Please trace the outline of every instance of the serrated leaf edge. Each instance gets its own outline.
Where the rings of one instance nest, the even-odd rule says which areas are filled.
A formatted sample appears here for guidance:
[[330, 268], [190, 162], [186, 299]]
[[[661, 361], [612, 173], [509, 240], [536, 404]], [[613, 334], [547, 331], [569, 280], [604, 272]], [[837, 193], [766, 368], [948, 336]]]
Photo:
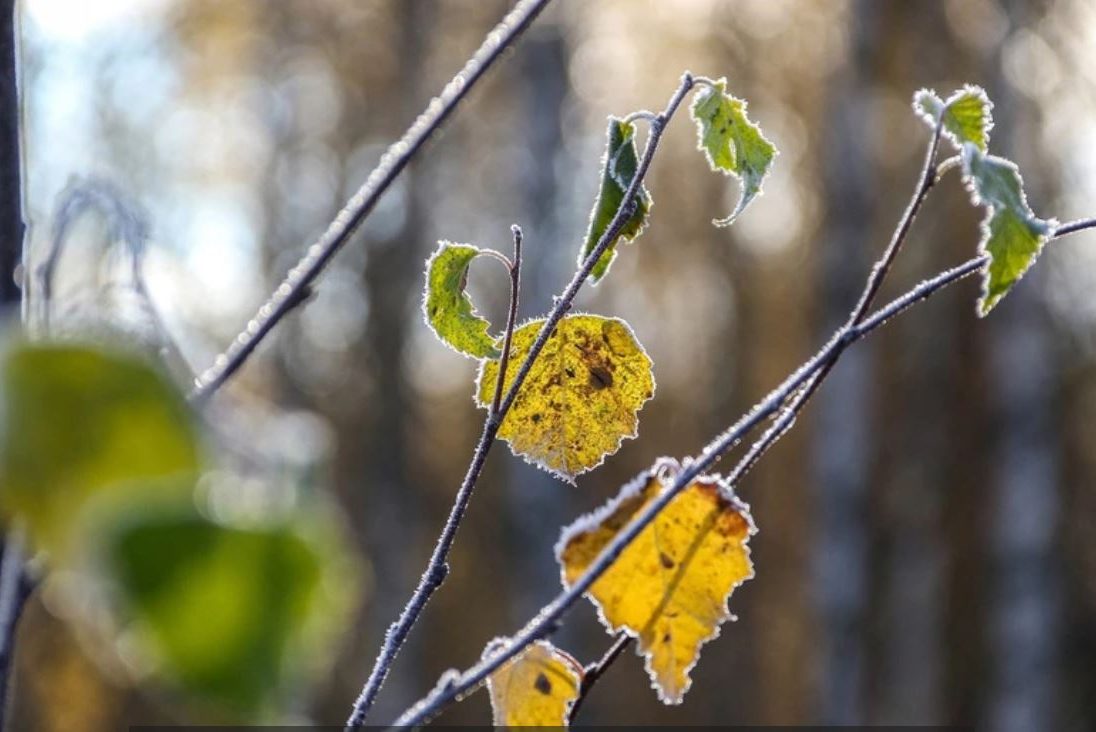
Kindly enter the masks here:
[[[647, 207], [647, 213], [634, 236], [628, 237], [618, 234], [615, 242], [602, 255], [611, 250], [612, 254], [604, 272], [599, 277], [591, 270], [588, 280], [591, 287], [596, 287], [607, 276], [618, 253], [616, 246], [621, 243], [633, 243], [649, 226], [650, 212], [655, 204], [646, 186], [641, 183], [635, 197], [644, 201]], [[603, 171], [626, 193], [631, 181], [623, 182], [616, 170], [616, 163], [624, 149], [623, 145], [616, 155], [610, 160], [608, 144], [606, 147], [599, 160], [599, 171]], [[636, 127], [634, 123], [621, 118], [609, 115], [607, 132], [611, 141], [612, 124], [626, 123], [631, 128], [631, 135], [625, 142], [635, 137]], [[587, 233], [593, 228], [601, 198], [599, 177], [598, 193], [591, 208], [586, 228]], [[589, 255], [584, 251], [585, 241], [577, 257], [577, 266], [581, 268]]]
[[[656, 680], [656, 674], [651, 666], [652, 655], [641, 652], [637, 643], [634, 654], [643, 658], [644, 669], [659, 700], [665, 705], [677, 705], [682, 703], [693, 682], [691, 672], [699, 662], [704, 646], [720, 637], [722, 627], [725, 622], [736, 622], [738, 617], [729, 611], [729, 599], [736, 589], [756, 576], [749, 541], [758, 531], [750, 510], [750, 506], [739, 498], [733, 489], [719, 473], [700, 475], [692, 479], [689, 485], [699, 482], [716, 486], [721, 496], [735, 506], [745, 518], [749, 527], [743, 549], [750, 564], [750, 573], [732, 586], [724, 599], [722, 617], [714, 626], [713, 632], [699, 642], [695, 659], [682, 671], [686, 681], [678, 699], [666, 695]], [[582, 515], [561, 530], [561, 534], [554, 547], [554, 553], [560, 568], [560, 578], [563, 588], [569, 588], [562, 554], [567, 545], [576, 535], [598, 527], [624, 503], [638, 495], [652, 478], [659, 480], [664, 492], [668, 487], [668, 482], [684, 468], [676, 459], [666, 456], [657, 458], [653, 465], [624, 486], [613, 498], [592, 511]], [[601, 603], [588, 591], [583, 594], [595, 607], [598, 620], [609, 635], [624, 632], [634, 639], [639, 640], [639, 633], [626, 626], [615, 628], [607, 618]]]
[[[745, 180], [742, 174], [725, 170], [717, 165], [704, 144], [702, 128], [697, 129], [697, 149], [702, 152], [712, 171], [736, 179], [740, 187], [739, 200], [731, 214], [725, 217], [712, 219], [712, 225], [722, 228], [732, 225], [743, 212], [749, 203], [761, 197], [764, 193], [764, 182], [770, 173], [767, 169], [756, 192], [747, 202], [745, 194]], [[701, 90], [690, 106], [690, 115], [696, 122], [695, 109], [712, 95], [718, 93], [723, 94], [742, 104], [742, 114], [750, 125], [756, 128], [758, 134], [765, 143], [772, 147], [773, 155], [770, 170], [780, 152], [779, 148], [765, 135], [760, 125], [750, 119], [748, 114], [749, 102], [726, 92], [727, 82], [726, 77], [720, 77]], [[739, 153], [736, 146], [735, 150], [736, 160]]]
[[[435, 260], [449, 247], [472, 248], [477, 252], [469, 262], [469, 267], [474, 259], [486, 254], [484, 249], [473, 244], [463, 243], [443, 239], [438, 241], [438, 246], [435, 250], [425, 261], [425, 279], [423, 295], [420, 308], [424, 323], [441, 343], [459, 355], [482, 362], [486, 360], [496, 360], [502, 355], [496, 346], [494, 355], [480, 356], [460, 350], [439, 334], [431, 322], [428, 309], [430, 290], [430, 272]], [[488, 327], [487, 334], [490, 338], [490, 322], [480, 314], [469, 296], [469, 301], [472, 305], [471, 315], [487, 323]], [[469, 269], [465, 269], [465, 278]], [[461, 294], [466, 294], [463, 288]]]
[[1028, 202], [1022, 176], [1017, 165], [1009, 159], [982, 153], [974, 143], [966, 143], [962, 149], [963, 183], [969, 194], [973, 205], [984, 208], [986, 212], [979, 224], [980, 238], [976, 253], [987, 257], [987, 263], [982, 269], [982, 276], [980, 286], [980, 294], [975, 306], [976, 314], [979, 318], [984, 318], [1001, 302], [1003, 296], [987, 308], [985, 304], [989, 295], [990, 267], [992, 256], [987, 249], [991, 234], [990, 223], [997, 211], [997, 207], [984, 199], [979, 193], [973, 176], [970, 172], [970, 158], [975, 154], [985, 158], [989, 158], [1013, 170], [1019, 181], [1019, 190], [1021, 203], [1028, 211], [1032, 211], [1032, 216], [1046, 225], [1046, 231], [1038, 237], [1037, 246], [1030, 265], [1017, 277], [1012, 286], [1021, 281], [1032, 268], [1035, 262], [1041, 255], [1047, 241], [1051, 239], [1060, 222], [1056, 218], [1042, 219], [1035, 215]]
[[[585, 676], [585, 667], [571, 654], [548, 641], [541, 639], [530, 644], [544, 647], [552, 653], [560, 656], [569, 664], [574, 672], [578, 682], [576, 685], [581, 694], [581, 684]], [[506, 648], [512, 643], [512, 639], [502, 636], [498, 636], [487, 642], [481, 655], [481, 660], [487, 658], [496, 652]], [[491, 703], [493, 726], [497, 728], [505, 728], [505, 723], [499, 717], [492, 699]], [[521, 650], [518, 654], [503, 664], [498, 669], [507, 664], [517, 662], [519, 656], [527, 651], [528, 647]], [[577, 699], [567, 703], [566, 710], [569, 714]], [[487, 683], [490, 683], [490, 674]]]
[[[657, 380], [654, 376], [654, 363], [644, 346], [629, 323], [621, 318], [582, 311], [567, 313], [555, 327], [571, 316], [590, 316], [618, 321], [625, 327], [639, 348], [640, 353], [651, 363], [652, 380], [651, 396], [640, 405], [636, 412], [637, 423], [632, 433], [620, 435], [614, 448], [603, 454], [600, 460], [593, 465], [572, 475], [567, 474], [549, 467], [538, 460], [522, 453], [517, 452], [508, 438], [499, 436], [510, 448], [511, 454], [521, 457], [523, 461], [556, 477], [570, 485], [577, 487], [576, 478], [601, 466], [605, 460], [618, 452], [625, 440], [634, 439], [638, 436], [638, 415], [657, 392]], [[491, 404], [479, 401], [479, 393], [487, 362], [497, 359], [486, 359], [480, 362], [474, 384], [473, 400], [477, 407], [487, 409]], [[515, 332], [532, 322], [547, 321], [545, 316], [529, 318], [514, 328]], [[516, 370], [521, 364], [512, 364]]]
[[[995, 105], [981, 86], [972, 84], [964, 84], [960, 89], [955, 91], [945, 102], [934, 89], [922, 88], [915, 93], [911, 104], [915, 114], [928, 124], [933, 129], [939, 121], [938, 115], [934, 114], [924, 107], [920, 100], [921, 96], [928, 96], [936, 103], [940, 105], [940, 115], [946, 112], [948, 108], [966, 94], [972, 94], [980, 99], [985, 104], [986, 122], [984, 130], [986, 147], [978, 149], [985, 154], [988, 149], [992, 131], [995, 125], [992, 114]], [[967, 143], [949, 130], [946, 125], [941, 125], [941, 134], [952, 143], [957, 150], [962, 151], [963, 147]]]

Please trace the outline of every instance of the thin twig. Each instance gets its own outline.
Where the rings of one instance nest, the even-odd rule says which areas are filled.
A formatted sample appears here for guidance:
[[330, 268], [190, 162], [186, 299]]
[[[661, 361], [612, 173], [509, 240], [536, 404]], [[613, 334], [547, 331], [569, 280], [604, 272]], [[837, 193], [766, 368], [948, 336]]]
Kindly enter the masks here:
[[510, 281], [510, 300], [507, 321], [499, 364], [499, 368], [489, 415], [494, 415], [498, 414], [510, 357], [513, 333], [515, 328], [519, 302], [521, 261], [523, 233], [521, 227], [515, 224], [511, 227], [513, 238], [514, 253], [513, 260], [509, 265]]
[[303, 288], [310, 286], [374, 208], [379, 199], [431, 136], [447, 120], [459, 103], [531, 23], [551, 0], [521, 0], [486, 38], [479, 49], [396, 143], [391, 146], [360, 188], [337, 215], [324, 233], [312, 246], [227, 349], [215, 359], [213, 365], [197, 377], [191, 396], [193, 402], [202, 404], [239, 369], [262, 340], [301, 299], [298, 293]]
[[596, 245], [555, 303], [497, 410], [489, 412], [470, 464], [445, 524], [418, 585], [396, 621], [391, 625], [369, 676], [356, 702], [346, 726], [347, 731], [360, 728], [380, 689], [392, 663], [431, 596], [443, 582], [448, 572], [447, 558], [490, 449], [502, 423], [531, 368], [561, 319], [571, 307], [575, 297], [601, 255], [616, 238], [634, 209], [636, 197], [652, 161], [666, 126], [693, 85], [692, 75], [686, 72], [663, 112], [652, 122], [645, 149], [634, 176], [615, 215]]
[[621, 631], [616, 636], [613, 642], [607, 650], [599, 660], [585, 667], [583, 678], [579, 690], [579, 695], [569, 710], [567, 722], [568, 726], [573, 725], [579, 710], [592, 689], [608, 669], [631, 643], [633, 639], [628, 633]]
[[[23, 206], [23, 163], [21, 147], [21, 124], [19, 82], [19, 33], [15, 0], [1, 0], [0, 5], [0, 306], [13, 309], [18, 305], [25, 317], [26, 303], [25, 294], [16, 278], [17, 269], [29, 256], [24, 246], [25, 226]], [[0, 731], [5, 727], [7, 708], [7, 693], [11, 677], [16, 638], [17, 623], [29, 592], [24, 592], [26, 572], [21, 528], [9, 524], [3, 556], [0, 560]], [[28, 280], [24, 269], [22, 279], [24, 283]]]
[[[582, 576], [550, 602], [500, 649], [458, 675], [449, 674], [426, 696], [403, 713], [393, 724], [399, 727], [419, 725], [430, 719], [446, 706], [475, 688], [500, 666], [514, 657], [531, 643], [557, 630], [562, 618], [616, 560], [624, 550], [669, 503], [699, 475], [710, 468], [724, 452], [734, 446], [746, 433], [779, 410], [786, 399], [801, 388], [820, 370], [836, 361], [848, 345], [863, 338], [898, 314], [947, 286], [981, 270], [989, 261], [983, 256], [968, 261], [922, 283], [851, 327], [842, 327], [823, 348], [786, 379], [781, 385], [726, 431], [717, 437], [697, 456], [685, 462], [681, 470], [659, 496], [622, 530], [613, 539]], [[1096, 226], [1096, 219], [1084, 219], [1058, 227], [1052, 239]], [[775, 436], [782, 433], [775, 422], [765, 434]]]
[[[851, 312], [842, 330], [849, 331], [863, 320], [879, 291], [906, 239], [919, 211], [929, 192], [941, 177], [936, 161], [943, 122], [938, 119], [928, 144], [921, 172], [912, 197], [893, 234], [888, 247], [873, 266], [859, 300]], [[790, 403], [774, 423], [750, 449], [726, 478], [732, 485], [748, 472], [771, 446], [793, 425], [796, 417], [830, 373], [841, 351], [852, 342], [839, 336], [839, 346], [834, 358], [827, 361], [795, 395]]]
[[4, 728], [8, 707], [8, 688], [15, 654], [15, 635], [18, 621], [28, 598], [33, 588], [33, 583], [28, 580], [25, 552], [25, 533], [22, 527], [17, 524], [10, 526], [4, 543], [3, 555], [0, 559], [0, 729]]

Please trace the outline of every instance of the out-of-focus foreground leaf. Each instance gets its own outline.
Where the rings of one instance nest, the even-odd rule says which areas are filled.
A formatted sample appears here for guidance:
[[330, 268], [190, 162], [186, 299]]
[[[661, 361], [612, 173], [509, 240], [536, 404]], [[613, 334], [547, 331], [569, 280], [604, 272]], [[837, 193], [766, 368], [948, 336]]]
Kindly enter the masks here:
[[477, 358], [497, 358], [500, 354], [489, 332], [489, 322], [477, 314], [466, 292], [468, 269], [473, 259], [484, 252], [478, 248], [467, 244], [457, 244], [441, 241], [438, 249], [427, 262], [426, 275], [426, 288], [423, 308], [427, 323], [441, 341], [460, 353]]
[[275, 705], [287, 682], [294, 680], [291, 663], [309, 649], [311, 643], [318, 640], [316, 629], [333, 615], [333, 599], [324, 582], [324, 565], [336, 559], [298, 528], [284, 523], [254, 528], [224, 527], [192, 510], [151, 512], [117, 524], [104, 539], [103, 557], [115, 584], [120, 612], [165, 677], [186, 691], [236, 718], [246, 719]]
[[[654, 393], [652, 362], [625, 321], [593, 315], [571, 315], [563, 318], [533, 365], [497, 434], [509, 443], [513, 451], [529, 461], [567, 480], [600, 464], [604, 457], [616, 451], [624, 438], [636, 436], [639, 410]], [[538, 319], [517, 327], [512, 340], [512, 360], [518, 364], [524, 360], [545, 321]], [[499, 366], [497, 361], [485, 361], [479, 373], [476, 401], [485, 408], [491, 403]], [[518, 369], [509, 369], [505, 389], [511, 384]]]
[[740, 181], [742, 188], [739, 200], [731, 214], [725, 218], [713, 220], [716, 226], [729, 226], [759, 193], [777, 152], [775, 146], [765, 138], [759, 127], [747, 118], [747, 102], [726, 93], [726, 79], [720, 79], [711, 86], [699, 93], [690, 111], [698, 127], [698, 147], [705, 155], [712, 170], [736, 177]]
[[[487, 679], [493, 712], [494, 726], [499, 727], [531, 726], [546, 727], [567, 727], [570, 710], [579, 695], [584, 669], [574, 658], [545, 641], [537, 641], [528, 647], [519, 655], [502, 666]], [[487, 646], [484, 654], [490, 654], [497, 646], [497, 641]]]
[[[701, 645], [717, 635], [721, 623], [734, 617], [727, 610], [727, 601], [734, 588], [754, 575], [746, 542], [755, 529], [747, 507], [716, 479], [701, 476], [676, 496], [622, 553], [587, 592], [609, 633], [624, 630], [638, 639], [637, 652], [645, 657], [645, 666], [662, 702], [680, 704], [691, 683], [689, 672], [697, 661]], [[679, 469], [675, 462], [663, 461], [620, 492], [608, 505], [564, 529], [557, 550], [564, 583], [570, 586], [583, 574], [610, 542], [665, 489], [664, 477]]]
[[80, 345], [12, 343], [0, 355], [0, 505], [7, 516], [20, 516], [27, 522], [36, 546], [58, 554], [63, 553], [86, 504], [106, 493], [127, 491], [140, 482], [180, 475], [197, 476], [200, 462], [197, 434], [182, 394], [157, 370], [135, 355]]
[[982, 293], [978, 305], [978, 314], [985, 317], [1026, 272], [1034, 262], [1057, 223], [1037, 218], [1028, 205], [1018, 169], [1011, 161], [991, 155], [984, 155], [974, 144], [968, 143], [963, 148], [964, 177], [975, 205], [984, 206], [988, 211], [981, 225], [982, 235], [978, 250], [989, 254], [990, 261], [985, 270]]
[[[625, 194], [635, 176], [638, 165], [638, 156], [635, 141], [636, 125], [614, 117], [609, 117], [607, 150], [602, 162], [601, 184], [598, 197], [592, 211], [586, 237], [578, 259], [580, 267], [605, 233], [624, 199]], [[636, 207], [623, 226], [616, 238], [611, 241], [591, 270], [590, 280], [594, 285], [606, 274], [616, 255], [616, 244], [621, 241], [630, 242], [637, 238], [645, 228], [652, 201], [650, 194], [644, 186], [640, 186], [635, 199]]]
[[944, 135], [959, 150], [967, 143], [973, 144], [983, 153], [988, 150], [990, 132], [993, 126], [992, 113], [993, 105], [982, 88], [974, 85], [967, 85], [952, 94], [945, 103], [933, 90], [922, 89], [915, 94], [913, 104], [915, 112], [931, 127], [935, 128], [937, 121], [942, 118], [942, 130]]

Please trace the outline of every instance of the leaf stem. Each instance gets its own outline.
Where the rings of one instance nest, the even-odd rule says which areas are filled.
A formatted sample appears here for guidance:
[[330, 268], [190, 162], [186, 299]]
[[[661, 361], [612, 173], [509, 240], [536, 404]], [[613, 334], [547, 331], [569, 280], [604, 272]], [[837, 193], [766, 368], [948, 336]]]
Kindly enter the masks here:
[[631, 643], [633, 639], [628, 633], [621, 631], [616, 636], [613, 642], [607, 650], [599, 660], [587, 666], [579, 689], [579, 695], [573, 704], [569, 712], [567, 722], [568, 726], [573, 725], [579, 710], [591, 690], [608, 669]]
[[513, 238], [514, 254], [513, 261], [509, 264], [510, 280], [510, 299], [508, 315], [497, 377], [489, 416], [496, 417], [499, 413], [500, 403], [511, 353], [512, 339], [515, 326], [519, 302], [521, 255], [523, 232], [519, 225], [515, 224], [511, 227]]
[[190, 401], [201, 405], [243, 365], [261, 341], [302, 300], [301, 291], [311, 286], [329, 262], [373, 210], [377, 202], [412, 159], [418, 154], [432, 134], [443, 125], [466, 95], [552, 0], [520, 0], [507, 16], [488, 34], [480, 47], [438, 96], [430, 101], [425, 110], [384, 155], [363, 184], [331, 222], [328, 227], [224, 352], [215, 358], [213, 365], [196, 378]]
[[560, 296], [556, 297], [554, 305], [497, 409], [491, 408], [467, 472], [420, 581], [398, 618], [387, 631], [383, 645], [346, 725], [346, 730], [355, 730], [362, 726], [394, 659], [433, 593], [439, 588], [448, 572], [447, 558], [490, 449], [494, 442], [502, 422], [532, 366], [563, 316], [570, 310], [575, 296], [588, 277], [598, 259], [620, 232], [634, 209], [635, 199], [657, 149], [665, 127], [693, 85], [693, 76], [687, 72], [664, 110], [653, 120], [642, 159], [615, 215], [596, 245]]

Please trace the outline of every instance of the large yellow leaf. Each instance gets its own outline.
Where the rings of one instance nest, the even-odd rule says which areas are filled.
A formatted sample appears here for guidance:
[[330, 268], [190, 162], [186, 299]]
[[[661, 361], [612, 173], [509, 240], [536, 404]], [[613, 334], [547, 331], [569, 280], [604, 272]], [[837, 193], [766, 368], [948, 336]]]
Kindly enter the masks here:
[[[501, 667], [487, 679], [496, 727], [530, 726], [553, 727], [567, 726], [570, 709], [578, 697], [584, 670], [574, 658], [545, 641], [537, 641], [512, 660]], [[485, 654], [492, 653], [498, 641], [488, 645]]]
[[[616, 451], [623, 439], [636, 436], [639, 409], [654, 394], [653, 364], [627, 324], [620, 319], [583, 314], [564, 317], [532, 367], [499, 431], [499, 437], [509, 442], [513, 451], [533, 463], [568, 480], [599, 465], [606, 456]], [[521, 326], [514, 333], [510, 368], [507, 374], [507, 389], [545, 321], [536, 319]], [[484, 361], [477, 385], [477, 401], [482, 407], [491, 403], [498, 372], [498, 361]]]
[[[598, 608], [600, 618], [612, 634], [624, 630], [638, 639], [637, 652], [645, 657], [645, 665], [662, 702], [679, 704], [690, 685], [689, 671], [697, 662], [701, 645], [717, 635], [721, 623], [734, 617], [727, 611], [727, 601], [734, 588], [754, 575], [746, 541], [756, 531], [746, 505], [716, 478], [701, 476], [674, 498], [591, 587], [588, 595]], [[660, 461], [653, 469], [628, 486], [606, 506], [566, 528], [556, 549], [565, 585], [573, 584], [621, 530], [664, 490], [666, 478], [680, 468], [673, 461]]]

